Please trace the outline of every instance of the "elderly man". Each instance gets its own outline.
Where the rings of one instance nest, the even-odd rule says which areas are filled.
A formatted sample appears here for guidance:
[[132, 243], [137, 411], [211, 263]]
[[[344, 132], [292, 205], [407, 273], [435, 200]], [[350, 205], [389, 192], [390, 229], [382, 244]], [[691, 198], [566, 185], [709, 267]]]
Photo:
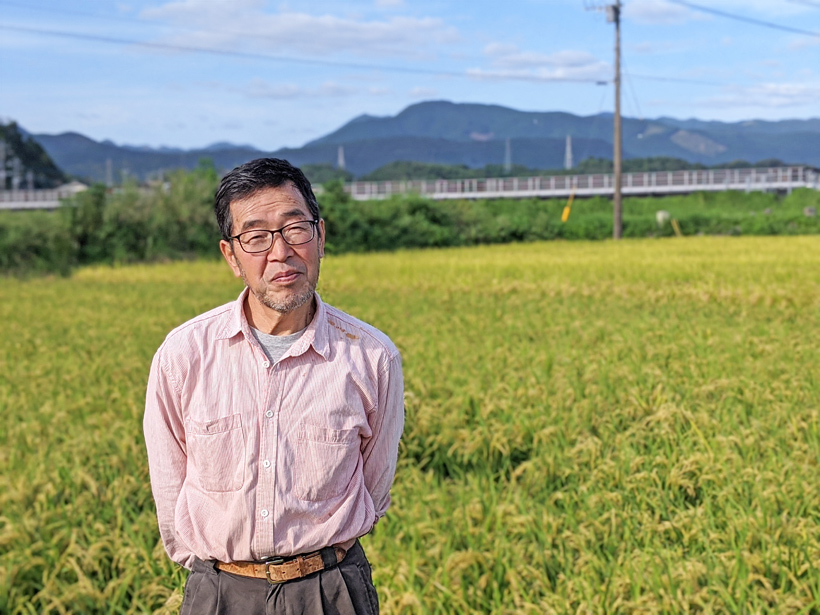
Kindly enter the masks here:
[[404, 417], [401, 358], [394, 344], [380, 331], [323, 302], [315, 291], [325, 244], [325, 228], [313, 190], [302, 172], [281, 159], [259, 159], [238, 167], [223, 178], [215, 197], [215, 214], [223, 237], [219, 245], [226, 262], [246, 286], [237, 300], [192, 319], [172, 331], [154, 356], [148, 384], [144, 427], [153, 492], [162, 540], [171, 559], [189, 569], [181, 614], [376, 614], [378, 601], [367, 560], [358, 539], [369, 532], [388, 508]]

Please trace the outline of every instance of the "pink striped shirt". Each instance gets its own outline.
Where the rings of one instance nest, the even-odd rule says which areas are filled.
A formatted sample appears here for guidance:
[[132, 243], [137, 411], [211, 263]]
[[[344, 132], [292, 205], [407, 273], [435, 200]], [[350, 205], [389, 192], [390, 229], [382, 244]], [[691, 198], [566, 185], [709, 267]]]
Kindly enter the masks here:
[[250, 330], [243, 309], [247, 288], [236, 301], [198, 316], [172, 331], [154, 356], [148, 383], [144, 427], [152, 486], [162, 540], [171, 559], [190, 569], [194, 556], [228, 562], [259, 560], [267, 556], [303, 553], [347, 542], [367, 533], [388, 508], [404, 417], [401, 357], [389, 338], [378, 330], [326, 304], [316, 294], [317, 312], [307, 330], [273, 366]]

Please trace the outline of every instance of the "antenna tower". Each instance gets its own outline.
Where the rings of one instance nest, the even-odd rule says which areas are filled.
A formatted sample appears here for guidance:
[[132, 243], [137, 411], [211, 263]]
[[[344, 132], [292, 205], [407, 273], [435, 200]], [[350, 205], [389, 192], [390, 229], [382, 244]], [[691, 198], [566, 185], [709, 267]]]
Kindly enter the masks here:
[[510, 138], [506, 138], [505, 145], [505, 150], [504, 169], [505, 173], [510, 173], [512, 168], [512, 153], [511, 142]]

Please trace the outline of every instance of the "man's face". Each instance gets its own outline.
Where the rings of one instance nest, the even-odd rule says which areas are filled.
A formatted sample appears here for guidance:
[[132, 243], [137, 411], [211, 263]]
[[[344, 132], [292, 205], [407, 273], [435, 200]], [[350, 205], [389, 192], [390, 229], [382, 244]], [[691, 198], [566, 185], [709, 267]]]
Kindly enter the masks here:
[[[311, 300], [319, 278], [320, 260], [324, 255], [324, 222], [320, 220], [315, 237], [308, 243], [295, 246], [288, 245], [279, 233], [275, 233], [273, 245], [268, 251], [253, 254], [245, 252], [237, 240], [219, 242], [224, 257], [236, 275], [241, 277], [259, 303], [280, 313], [292, 312]], [[259, 229], [275, 230], [294, 222], [313, 219], [299, 190], [292, 183], [288, 182], [279, 187], [263, 189], [246, 198], [230, 202], [233, 235], [250, 230]]]

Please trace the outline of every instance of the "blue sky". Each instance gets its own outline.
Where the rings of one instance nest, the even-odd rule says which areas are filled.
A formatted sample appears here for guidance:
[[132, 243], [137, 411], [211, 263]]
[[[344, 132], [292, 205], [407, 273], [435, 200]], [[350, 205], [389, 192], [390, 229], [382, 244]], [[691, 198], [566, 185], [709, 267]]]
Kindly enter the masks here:
[[[267, 150], [299, 145], [330, 132], [359, 114], [392, 115], [415, 102], [438, 99], [503, 105], [522, 110], [563, 111], [584, 115], [613, 110], [612, 74], [614, 30], [591, 0], [509, 0], [505, 3], [484, 1], [370, 0], [280, 2], [260, 0], [122, 0], [0, 0], [0, 117], [38, 133], [76, 132], [122, 144], [192, 148], [220, 141], [248, 144]], [[691, 3], [800, 31], [804, 34], [726, 18], [671, 0], [625, 0], [623, 10], [624, 114], [634, 117], [675, 117], [725, 120], [807, 118], [820, 116], [820, 0], [701, 0]]]

